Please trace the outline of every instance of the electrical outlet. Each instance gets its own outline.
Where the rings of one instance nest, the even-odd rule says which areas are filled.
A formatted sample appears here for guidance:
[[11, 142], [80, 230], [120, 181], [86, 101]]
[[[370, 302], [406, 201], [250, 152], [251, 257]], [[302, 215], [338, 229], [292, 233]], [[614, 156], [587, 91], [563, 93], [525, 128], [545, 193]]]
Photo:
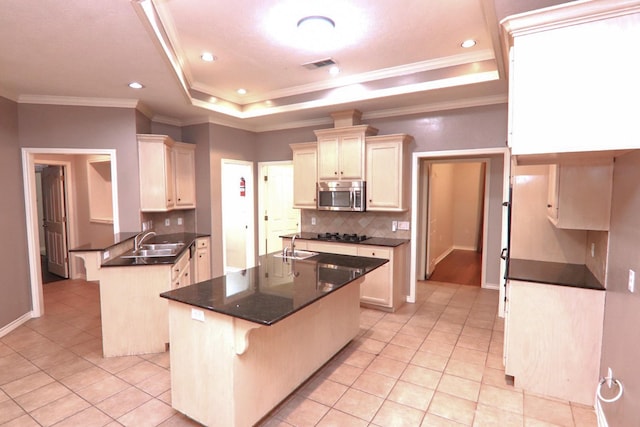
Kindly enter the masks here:
[[595, 243], [591, 243], [591, 256], [592, 258], [595, 257]]
[[628, 283], [628, 289], [632, 294], [635, 290], [635, 271], [631, 269], [629, 270]]
[[143, 222], [142, 225], [142, 231], [146, 231], [148, 229], [148, 225], [147, 222]]
[[170, 226], [170, 219], [168, 218], [166, 218], [164, 222], [165, 227], [166, 226]]
[[177, 220], [177, 225], [182, 225], [183, 223], [183, 219], [182, 217], [178, 217]]
[[316, 225], [316, 217], [311, 217], [311, 225]]
[[103, 260], [107, 260], [109, 258], [110, 254], [110, 252], [108, 251], [104, 251], [103, 254]]
[[392, 232], [396, 232], [398, 227], [398, 221], [392, 221], [391, 228]]
[[203, 310], [195, 309], [192, 308], [191, 313], [191, 315], [192, 319], [203, 322], [205, 321], [204, 312]]

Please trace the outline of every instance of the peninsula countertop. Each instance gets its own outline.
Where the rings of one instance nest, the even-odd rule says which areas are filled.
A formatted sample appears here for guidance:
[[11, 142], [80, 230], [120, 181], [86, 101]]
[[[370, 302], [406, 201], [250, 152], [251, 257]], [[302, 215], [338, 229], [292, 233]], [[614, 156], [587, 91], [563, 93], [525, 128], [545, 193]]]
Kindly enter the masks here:
[[509, 264], [508, 279], [517, 280], [555, 285], [597, 290], [604, 290], [605, 288], [589, 270], [585, 265], [518, 259], [511, 258]]
[[160, 297], [265, 325], [272, 325], [388, 262], [388, 260], [366, 257], [318, 253], [318, 255], [302, 260], [293, 260], [280, 258], [273, 254], [261, 256], [257, 267], [230, 273], [210, 280], [162, 293]]
[[352, 244], [391, 247], [396, 247], [408, 242], [411, 240], [405, 239], [379, 237], [370, 237], [365, 240], [356, 242], [327, 240], [318, 238], [318, 233], [308, 232], [300, 232], [281, 236], [281, 238], [291, 238], [295, 235], [298, 240], [309, 240], [322, 242]]

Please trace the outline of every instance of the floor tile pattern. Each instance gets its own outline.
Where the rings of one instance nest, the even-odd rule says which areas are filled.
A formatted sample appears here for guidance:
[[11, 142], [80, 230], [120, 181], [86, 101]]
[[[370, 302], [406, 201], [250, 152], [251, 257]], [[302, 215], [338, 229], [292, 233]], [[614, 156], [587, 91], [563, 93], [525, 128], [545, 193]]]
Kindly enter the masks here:
[[[407, 304], [394, 314], [362, 308], [360, 335], [260, 422], [261, 427], [318, 426], [378, 426], [383, 427], [422, 426], [562, 426], [597, 427], [593, 408], [530, 394], [518, 389], [505, 377], [502, 362], [504, 321], [497, 316], [497, 292], [476, 287], [433, 282], [418, 282], [416, 304]], [[0, 339], [0, 426], [83, 426], [194, 426], [199, 425], [171, 408], [169, 353], [110, 358], [102, 358], [99, 293], [97, 284], [76, 280], [48, 283], [44, 288], [46, 315], [40, 318], [32, 319]]]

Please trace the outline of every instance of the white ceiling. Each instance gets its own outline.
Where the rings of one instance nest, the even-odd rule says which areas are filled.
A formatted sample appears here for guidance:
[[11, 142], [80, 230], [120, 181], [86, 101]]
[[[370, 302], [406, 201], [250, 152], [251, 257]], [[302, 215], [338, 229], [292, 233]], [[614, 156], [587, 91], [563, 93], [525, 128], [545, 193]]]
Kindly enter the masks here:
[[[369, 118], [506, 102], [506, 82], [502, 64], [498, 21], [507, 15], [565, 2], [555, 0], [234, 0], [2, 0], [0, 16], [0, 95], [24, 103], [137, 107], [154, 120], [178, 125], [211, 122], [257, 131], [330, 122], [329, 112], [358, 108]], [[335, 37], [324, 46], [315, 46], [302, 39], [295, 26], [302, 17], [321, 14], [335, 21]], [[331, 57], [343, 71], [332, 78], [325, 68], [308, 70], [302, 64]], [[218, 57], [214, 63], [202, 62], [199, 55], [206, 50]], [[462, 49], [459, 44], [470, 37], [478, 42], [474, 48]], [[137, 92], [126, 85], [134, 80], [146, 86]], [[235, 92], [240, 86], [249, 92], [242, 97]]]

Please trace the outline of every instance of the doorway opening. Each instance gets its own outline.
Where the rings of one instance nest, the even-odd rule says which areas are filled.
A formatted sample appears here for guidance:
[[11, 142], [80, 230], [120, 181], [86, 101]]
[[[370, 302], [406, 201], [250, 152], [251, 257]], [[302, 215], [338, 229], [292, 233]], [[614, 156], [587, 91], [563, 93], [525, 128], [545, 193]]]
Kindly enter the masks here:
[[262, 162], [258, 164], [260, 186], [258, 206], [260, 215], [259, 222], [259, 255], [270, 253], [282, 249], [281, 236], [300, 232], [300, 210], [293, 208], [293, 161], [283, 162]]
[[[119, 232], [116, 150], [112, 149], [67, 149], [45, 148], [22, 148], [23, 178], [27, 232], [28, 257], [32, 302], [31, 317], [41, 317], [44, 313], [43, 290], [43, 269], [41, 257], [43, 245], [49, 257], [54, 253], [56, 262], [66, 258], [66, 272], [51, 267], [51, 263], [47, 262], [47, 269], [55, 270], [60, 277], [83, 278], [83, 264], [81, 260], [69, 256], [68, 249], [79, 246], [98, 232], [113, 235]], [[65, 232], [60, 231], [59, 237], [48, 238], [46, 232], [41, 232], [43, 215], [39, 215], [38, 191], [36, 165], [45, 165], [52, 166], [51, 171], [56, 170], [55, 165], [63, 172], [56, 172], [60, 177], [56, 189], [58, 193], [57, 200], [58, 219], [64, 219], [66, 224]], [[96, 210], [87, 206], [92, 198], [85, 194], [90, 191], [87, 187], [90, 181], [81, 171], [87, 172], [87, 164], [98, 155], [102, 163], [108, 161], [108, 184], [102, 182], [101, 190], [96, 190], [94, 198], [102, 204], [109, 198], [110, 213], [101, 214], [98, 219], [95, 214]], [[85, 213], [89, 224], [85, 228], [83, 219]], [[62, 208], [62, 195], [66, 199]], [[54, 227], [48, 224], [47, 229]], [[50, 244], [52, 249], [46, 249]], [[60, 218], [63, 212], [65, 217]], [[105, 171], [101, 173], [104, 178]], [[66, 248], [61, 245], [66, 243]]]
[[481, 246], [481, 272], [480, 287], [499, 290], [499, 314], [504, 317], [504, 294], [503, 279], [506, 268], [505, 261], [500, 258], [501, 249], [507, 246], [507, 216], [502, 205], [509, 197], [510, 152], [508, 148], [488, 148], [486, 149], [454, 150], [431, 152], [414, 152], [412, 159], [412, 205], [411, 219], [414, 226], [411, 231], [410, 288], [407, 302], [416, 302], [416, 281], [427, 277], [428, 263], [424, 261], [432, 258], [427, 254], [429, 230], [428, 211], [429, 165], [435, 162], [448, 163], [464, 161], [486, 163], [484, 187], [483, 212], [481, 234], [477, 239]]
[[487, 160], [461, 160], [455, 161], [433, 160], [423, 160], [423, 169], [426, 174], [426, 183], [423, 197], [426, 201], [426, 234], [424, 266], [424, 279], [435, 281], [475, 286], [480, 286], [483, 282], [482, 256], [484, 241], [486, 182]]
[[222, 159], [221, 176], [223, 247], [223, 263], [225, 273], [242, 270], [255, 266], [255, 246], [254, 201], [255, 190], [254, 179], [254, 162]]

